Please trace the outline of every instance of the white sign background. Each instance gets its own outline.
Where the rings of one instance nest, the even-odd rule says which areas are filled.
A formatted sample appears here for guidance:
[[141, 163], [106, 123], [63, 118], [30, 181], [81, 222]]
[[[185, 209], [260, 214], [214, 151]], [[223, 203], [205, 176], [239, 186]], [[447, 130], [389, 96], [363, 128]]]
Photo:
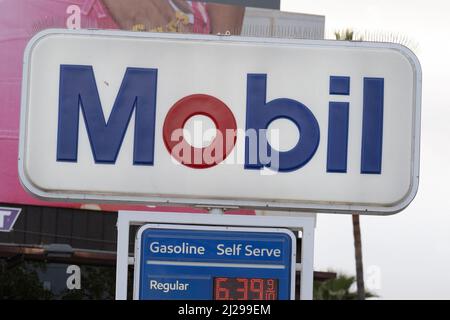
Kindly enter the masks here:
[[[421, 75], [420, 64], [410, 51], [400, 45], [350, 42], [289, 40], [190, 35], [134, 33], [111, 31], [75, 31], [49, 30], [39, 34], [31, 40], [25, 53], [19, 168], [21, 181], [25, 188], [40, 198], [73, 201], [100, 201], [205, 205], [322, 212], [354, 212], [382, 214], [399, 212], [412, 201], [418, 189]], [[313, 112], [320, 126], [320, 144], [315, 155], [307, 165], [293, 172], [262, 176], [259, 170], [243, 170], [244, 140], [241, 136], [228, 160], [213, 168], [198, 170], [175, 164], [163, 143], [162, 128], [167, 111], [182, 97], [197, 93], [209, 94], [222, 100], [233, 111], [239, 129], [245, 129], [247, 73], [267, 73], [267, 101], [279, 98], [290, 98], [302, 102]], [[60, 64], [93, 65], [105, 117], [108, 118], [127, 67], [158, 68], [158, 76], [154, 166], [133, 166], [133, 147], [134, 115], [131, 121], [115, 165], [95, 164], [82, 115], [80, 119], [78, 163], [56, 162]], [[363, 77], [382, 77], [385, 82], [382, 175], [360, 174], [362, 127]], [[347, 173], [326, 173], [327, 153], [328, 105], [330, 101], [349, 101], [350, 107]], [[329, 96], [329, 79], [330, 75], [351, 76], [351, 94], [347, 97]]]

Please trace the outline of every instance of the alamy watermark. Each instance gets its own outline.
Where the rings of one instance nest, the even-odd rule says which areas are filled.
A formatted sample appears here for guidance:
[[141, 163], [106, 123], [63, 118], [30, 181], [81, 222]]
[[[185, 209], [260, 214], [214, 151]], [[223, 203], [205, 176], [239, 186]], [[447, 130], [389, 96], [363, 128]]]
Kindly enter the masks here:
[[[278, 129], [250, 129], [246, 130], [240, 129], [228, 129], [223, 132], [215, 128], [211, 128], [204, 130], [203, 121], [194, 121], [193, 132], [183, 129], [178, 129], [173, 131], [170, 137], [170, 141], [174, 146], [169, 150], [171, 154], [173, 163], [177, 165], [184, 165], [192, 167], [212, 167], [216, 165], [244, 165], [261, 169], [261, 175], [275, 174], [280, 170], [279, 151], [274, 148], [280, 145], [280, 134]], [[245, 143], [235, 143], [238, 141], [245, 141]], [[270, 169], [270, 172], [263, 169]], [[268, 141], [270, 134], [270, 144]], [[199, 147], [203, 144], [207, 146]]]

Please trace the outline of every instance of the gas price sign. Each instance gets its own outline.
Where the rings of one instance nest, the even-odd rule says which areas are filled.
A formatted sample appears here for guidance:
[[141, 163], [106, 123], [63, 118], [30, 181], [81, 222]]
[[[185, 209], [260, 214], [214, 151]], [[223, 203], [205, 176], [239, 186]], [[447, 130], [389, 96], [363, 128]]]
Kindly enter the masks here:
[[136, 236], [135, 255], [136, 259], [134, 281], [134, 298], [144, 300], [164, 299], [227, 300], [286, 300], [295, 298], [295, 235], [287, 229], [209, 227], [166, 225], [146, 225], [141, 228]]

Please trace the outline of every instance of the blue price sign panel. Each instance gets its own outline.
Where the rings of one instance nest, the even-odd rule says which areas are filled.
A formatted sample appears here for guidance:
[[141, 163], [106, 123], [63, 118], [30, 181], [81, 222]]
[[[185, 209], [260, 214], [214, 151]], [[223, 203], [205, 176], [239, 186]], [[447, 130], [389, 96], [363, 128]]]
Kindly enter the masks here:
[[143, 300], [162, 299], [176, 300], [180, 299], [195, 300], [283, 300], [294, 299], [295, 277], [295, 235], [288, 229], [206, 227], [179, 225], [145, 225], [139, 231], [136, 238], [135, 253], [134, 298]]

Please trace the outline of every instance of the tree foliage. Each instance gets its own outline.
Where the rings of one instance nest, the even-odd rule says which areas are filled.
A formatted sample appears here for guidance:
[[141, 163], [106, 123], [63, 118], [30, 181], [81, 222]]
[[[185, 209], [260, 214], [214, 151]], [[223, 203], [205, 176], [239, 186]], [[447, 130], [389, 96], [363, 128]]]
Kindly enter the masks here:
[[[353, 285], [356, 280], [354, 276], [350, 276], [341, 274], [336, 277], [338, 278], [328, 280], [323, 282], [314, 282], [314, 300], [357, 300], [358, 298], [357, 293], [351, 290]], [[366, 291], [365, 298], [376, 297], [376, 295], [370, 292]]]
[[49, 300], [53, 298], [53, 293], [49, 290], [45, 289], [38, 276], [36, 269], [42, 266], [35, 264], [31, 267], [27, 264], [21, 263], [13, 267], [9, 267], [6, 261], [0, 259], [0, 300], [6, 299], [11, 300]]

